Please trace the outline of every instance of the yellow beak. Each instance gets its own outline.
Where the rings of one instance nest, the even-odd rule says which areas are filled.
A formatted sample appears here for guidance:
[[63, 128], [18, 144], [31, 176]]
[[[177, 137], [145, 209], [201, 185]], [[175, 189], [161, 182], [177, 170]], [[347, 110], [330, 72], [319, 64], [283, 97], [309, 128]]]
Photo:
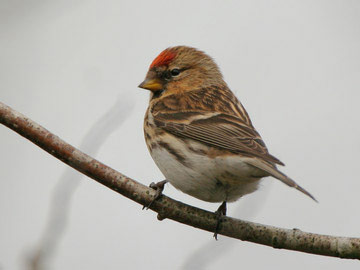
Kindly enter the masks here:
[[145, 79], [138, 87], [145, 89], [147, 89], [153, 91], [158, 91], [163, 89], [163, 85], [161, 81], [159, 79], [155, 78], [153, 79]]

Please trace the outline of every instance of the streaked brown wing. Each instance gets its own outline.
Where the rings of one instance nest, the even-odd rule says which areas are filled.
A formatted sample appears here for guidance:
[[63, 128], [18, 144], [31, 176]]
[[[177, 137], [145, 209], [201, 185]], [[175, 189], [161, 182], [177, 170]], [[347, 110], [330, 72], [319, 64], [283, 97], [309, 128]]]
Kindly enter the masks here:
[[219, 113], [208, 113], [204, 116], [204, 112], [182, 112], [180, 113], [159, 113], [154, 116], [155, 124], [159, 127], [176, 136], [187, 138], [204, 143], [210, 146], [220, 148], [234, 153], [238, 153], [248, 157], [256, 157], [268, 162], [284, 165], [280, 160], [269, 154], [267, 149], [259, 134], [257, 132], [253, 127], [248, 125], [239, 118], [225, 114]]

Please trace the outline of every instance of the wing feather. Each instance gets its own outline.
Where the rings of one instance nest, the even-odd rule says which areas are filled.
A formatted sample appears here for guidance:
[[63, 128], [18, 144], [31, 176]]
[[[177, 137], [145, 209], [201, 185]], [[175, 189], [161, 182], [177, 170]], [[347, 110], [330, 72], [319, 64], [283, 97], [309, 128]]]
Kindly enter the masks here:
[[175, 113], [173, 118], [171, 113], [159, 113], [154, 116], [155, 124], [173, 135], [194, 140], [215, 147], [230, 151], [236, 153], [240, 153], [248, 157], [255, 157], [260, 158], [270, 163], [283, 165], [282, 162], [270, 154], [260, 136], [254, 128], [248, 125], [239, 118], [237, 117], [219, 113], [207, 113], [206, 118], [202, 112], [195, 113], [193, 112], [183, 112], [181, 113]]

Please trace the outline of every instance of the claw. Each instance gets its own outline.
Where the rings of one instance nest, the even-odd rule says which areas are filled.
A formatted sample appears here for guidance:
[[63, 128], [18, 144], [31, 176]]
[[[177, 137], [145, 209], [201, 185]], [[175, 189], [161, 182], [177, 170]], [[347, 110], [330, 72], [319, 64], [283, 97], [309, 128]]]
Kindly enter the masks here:
[[226, 201], [224, 201], [217, 210], [216, 212], [215, 210], [215, 214], [217, 218], [217, 222], [213, 237], [216, 239], [214, 240], [218, 240], [217, 237], [218, 233], [220, 229], [221, 224], [223, 220], [223, 219], [226, 215], [227, 210]]
[[166, 180], [164, 180], [156, 183], [152, 182], [149, 186], [151, 188], [155, 190], [156, 192], [156, 193], [152, 201], [146, 206], [144, 205], [142, 209], [142, 210], [146, 209], [146, 210], [150, 208], [154, 201], [155, 201], [161, 196], [164, 189], [165, 184], [169, 181]]

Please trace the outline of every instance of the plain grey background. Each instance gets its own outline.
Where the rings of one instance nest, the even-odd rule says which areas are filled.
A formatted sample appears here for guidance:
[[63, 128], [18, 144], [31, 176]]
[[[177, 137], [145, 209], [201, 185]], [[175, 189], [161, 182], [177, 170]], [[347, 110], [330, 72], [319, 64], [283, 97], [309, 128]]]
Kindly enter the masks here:
[[[272, 0], [254, 1], [51, 1], [10, 1], [0, 0], [0, 100], [33, 119], [71, 144], [89, 152], [95, 151], [97, 159], [144, 184], [163, 179], [147, 151], [143, 137], [142, 125], [149, 93], [136, 87], [142, 81], [153, 58], [168, 46], [189, 45], [205, 51], [217, 61], [228, 84], [244, 105], [271, 152], [287, 165], [283, 170], [314, 195], [320, 203], [316, 204], [304, 195], [270, 178], [265, 179], [261, 191], [229, 205], [229, 215], [275, 226], [325, 234], [360, 237], [359, 197], [360, 183], [358, 174], [360, 147], [359, 107], [360, 65], [360, 1], [276, 1]], [[214, 241], [211, 234], [167, 220], [159, 222], [152, 211], [140, 211], [142, 207], [83, 176], [73, 196], [66, 230], [49, 263], [50, 269], [221, 269], [229, 268], [250, 269], [359, 269], [359, 262], [269, 248], [220, 236], [219, 241]], [[53, 193], [67, 168], [64, 164], [3, 126], [0, 130], [0, 269], [23, 269], [45, 230]], [[183, 202], [214, 211], [219, 205], [198, 201], [167, 185], [164, 193]], [[83, 142], [86, 134], [100, 140], [102, 144], [91, 150], [92, 143]], [[97, 120], [102, 128], [90, 129]]]

